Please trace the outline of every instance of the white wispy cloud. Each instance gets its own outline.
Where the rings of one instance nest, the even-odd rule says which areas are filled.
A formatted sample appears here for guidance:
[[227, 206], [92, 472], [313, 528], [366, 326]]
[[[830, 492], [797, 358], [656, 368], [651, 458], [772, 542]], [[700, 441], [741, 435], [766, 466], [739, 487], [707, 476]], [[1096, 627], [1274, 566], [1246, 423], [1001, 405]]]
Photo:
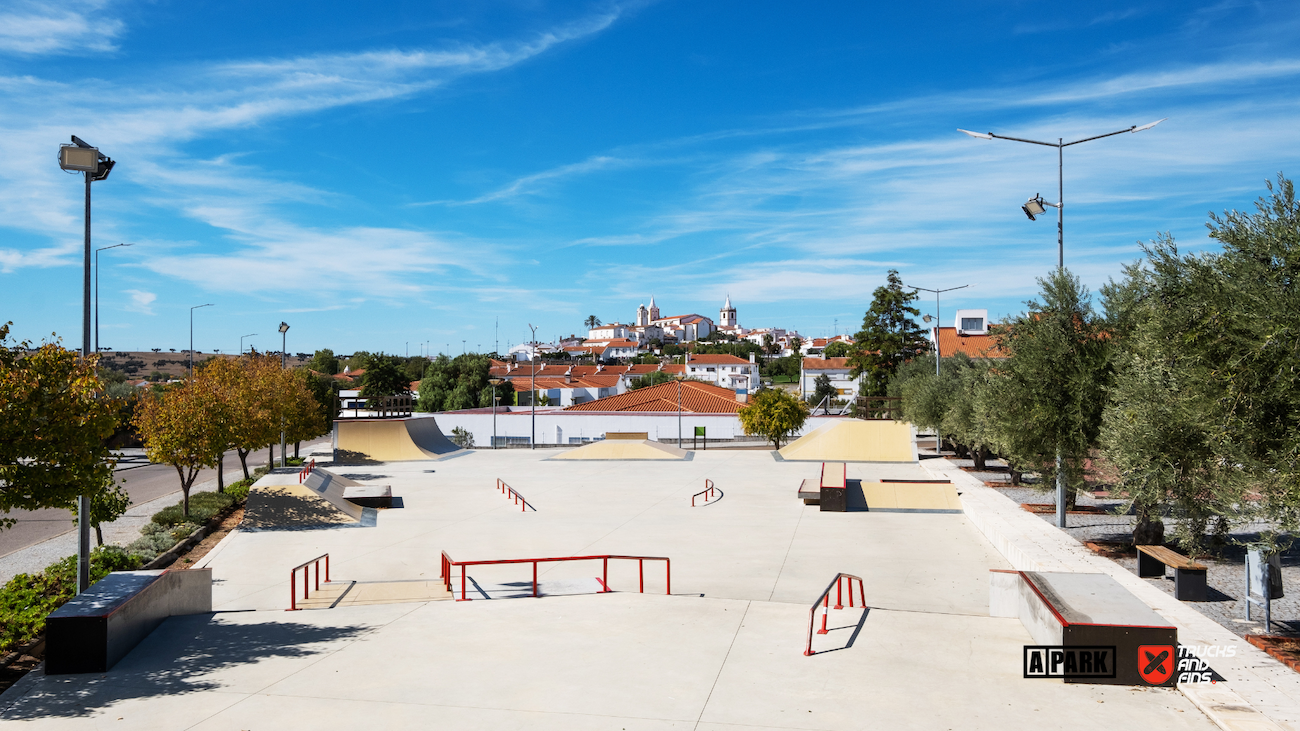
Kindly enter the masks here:
[[103, 11], [109, 3], [103, 2], [69, 0], [58, 4], [37, 2], [9, 2], [0, 8], [0, 53], [27, 56], [66, 54], [76, 55], [116, 51], [117, 47], [114, 41], [125, 31], [125, 24], [121, 20], [107, 16]]
[[151, 305], [157, 300], [157, 295], [151, 292], [134, 289], [123, 290], [131, 296], [131, 303], [125, 309], [147, 315], [155, 315]]

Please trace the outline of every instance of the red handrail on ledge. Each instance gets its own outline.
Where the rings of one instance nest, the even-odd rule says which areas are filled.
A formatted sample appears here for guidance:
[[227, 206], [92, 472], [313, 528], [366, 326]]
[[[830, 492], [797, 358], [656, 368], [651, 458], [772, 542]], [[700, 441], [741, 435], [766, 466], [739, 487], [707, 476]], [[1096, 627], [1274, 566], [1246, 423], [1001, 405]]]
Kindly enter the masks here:
[[644, 570], [643, 561], [648, 560], [661, 560], [665, 562], [666, 574], [666, 595], [671, 595], [671, 565], [668, 557], [613, 555], [602, 555], [536, 558], [465, 561], [455, 561], [443, 550], [441, 558], [441, 577], [447, 590], [454, 593], [451, 583], [451, 567], [460, 566], [461, 598], [455, 601], [471, 601], [466, 595], [466, 566], [481, 565], [532, 563], [533, 567], [532, 589], [534, 598], [538, 596], [537, 563], [591, 560], [602, 560], [602, 593], [610, 592], [608, 581], [608, 562], [612, 559], [634, 560], [638, 561], [639, 579], [639, 592], [644, 594]]
[[329, 554], [327, 553], [305, 562], [291, 569], [291, 608], [287, 611], [294, 611], [299, 610], [296, 606], [296, 572], [301, 568], [304, 572], [304, 589], [303, 600], [309, 599], [309, 585], [310, 571], [309, 566], [314, 563], [316, 568], [315, 589], [319, 592], [320, 584], [320, 562], [323, 558], [325, 565], [325, 581], [329, 584]]
[[315, 468], [315, 460], [313, 457], [309, 462], [304, 464], [298, 474], [299, 484], [303, 483], [306, 478]]
[[502, 493], [512, 498], [512, 502], [519, 504], [521, 508], [521, 512], [526, 512], [527, 508], [532, 508], [535, 513], [537, 509], [527, 502], [525, 498], [502, 480], [503, 479], [497, 478], [497, 487]]
[[854, 607], [852, 587], [855, 579], [858, 583], [862, 608], [866, 608], [863, 582], [861, 578], [840, 572], [832, 581], [813, 604], [810, 610], [810, 619], [807, 645], [804, 655], [809, 656], [816, 654], [812, 649], [812, 641], [818, 604], [822, 604], [822, 627], [816, 634], [827, 634], [827, 614], [829, 610], [829, 594], [832, 588], [836, 590], [837, 602], [834, 608], [838, 610], [844, 608], [842, 602], [842, 584], [845, 579], [849, 580], [848, 595], [850, 608]]
[[705, 495], [705, 504], [707, 504], [709, 499], [716, 490], [713, 483], [709, 478], [705, 480], [706, 489], [692, 496], [692, 507], [694, 507], [696, 503], [696, 498], [702, 495]]

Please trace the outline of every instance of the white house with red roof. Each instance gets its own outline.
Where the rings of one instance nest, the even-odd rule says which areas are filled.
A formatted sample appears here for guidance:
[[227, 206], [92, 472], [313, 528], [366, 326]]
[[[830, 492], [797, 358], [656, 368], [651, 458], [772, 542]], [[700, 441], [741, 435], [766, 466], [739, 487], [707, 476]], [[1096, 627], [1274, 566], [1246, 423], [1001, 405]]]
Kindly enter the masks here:
[[687, 377], [710, 382], [718, 386], [740, 393], [747, 393], [757, 388], [759, 376], [759, 368], [752, 353], [749, 360], [727, 354], [687, 354], [685, 368]]
[[816, 379], [822, 375], [827, 376], [841, 398], [852, 399], [857, 397], [859, 389], [859, 379], [855, 379], [850, 376], [851, 368], [846, 357], [819, 358], [810, 356], [803, 358], [801, 363], [800, 392], [801, 399], [810, 396], [816, 391]]

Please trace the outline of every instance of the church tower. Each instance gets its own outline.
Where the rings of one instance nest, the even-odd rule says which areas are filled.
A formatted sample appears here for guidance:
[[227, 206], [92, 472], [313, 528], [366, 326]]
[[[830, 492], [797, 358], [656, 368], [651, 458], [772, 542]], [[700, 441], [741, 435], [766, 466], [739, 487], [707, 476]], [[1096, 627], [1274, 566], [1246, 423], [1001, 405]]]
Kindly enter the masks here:
[[737, 327], [737, 314], [736, 310], [730, 303], [729, 295], [728, 294], [725, 303], [720, 312], [720, 327], [729, 328], [733, 328]]
[[651, 296], [649, 307], [649, 319], [652, 321], [660, 319], [660, 312], [658, 307], [656, 306], [653, 295]]
[[638, 306], [636, 313], [636, 326], [643, 327], [649, 324], [649, 320], [648, 311], [645, 305], [643, 304]]

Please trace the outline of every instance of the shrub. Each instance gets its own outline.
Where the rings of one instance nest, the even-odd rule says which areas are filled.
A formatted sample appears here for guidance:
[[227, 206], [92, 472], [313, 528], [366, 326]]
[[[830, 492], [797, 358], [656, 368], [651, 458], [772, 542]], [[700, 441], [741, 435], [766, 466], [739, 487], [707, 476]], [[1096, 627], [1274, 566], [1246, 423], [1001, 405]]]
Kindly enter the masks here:
[[240, 502], [246, 499], [253, 483], [255, 479], [245, 479], [230, 484], [225, 487], [225, 494], [231, 497], [234, 503]]
[[233, 504], [235, 500], [229, 493], [201, 492], [193, 494], [190, 498], [190, 517], [184, 516], [181, 503], [165, 508], [152, 516], [152, 522], [165, 526], [174, 526], [186, 523], [204, 524], [219, 512]]
[[[0, 591], [0, 654], [7, 653], [19, 644], [36, 636], [44, 630], [46, 616], [76, 595], [76, 556], [71, 556], [48, 566], [41, 573], [16, 575]], [[113, 571], [135, 570], [143, 563], [141, 557], [115, 546], [104, 546], [92, 550], [90, 576], [92, 584]]]

